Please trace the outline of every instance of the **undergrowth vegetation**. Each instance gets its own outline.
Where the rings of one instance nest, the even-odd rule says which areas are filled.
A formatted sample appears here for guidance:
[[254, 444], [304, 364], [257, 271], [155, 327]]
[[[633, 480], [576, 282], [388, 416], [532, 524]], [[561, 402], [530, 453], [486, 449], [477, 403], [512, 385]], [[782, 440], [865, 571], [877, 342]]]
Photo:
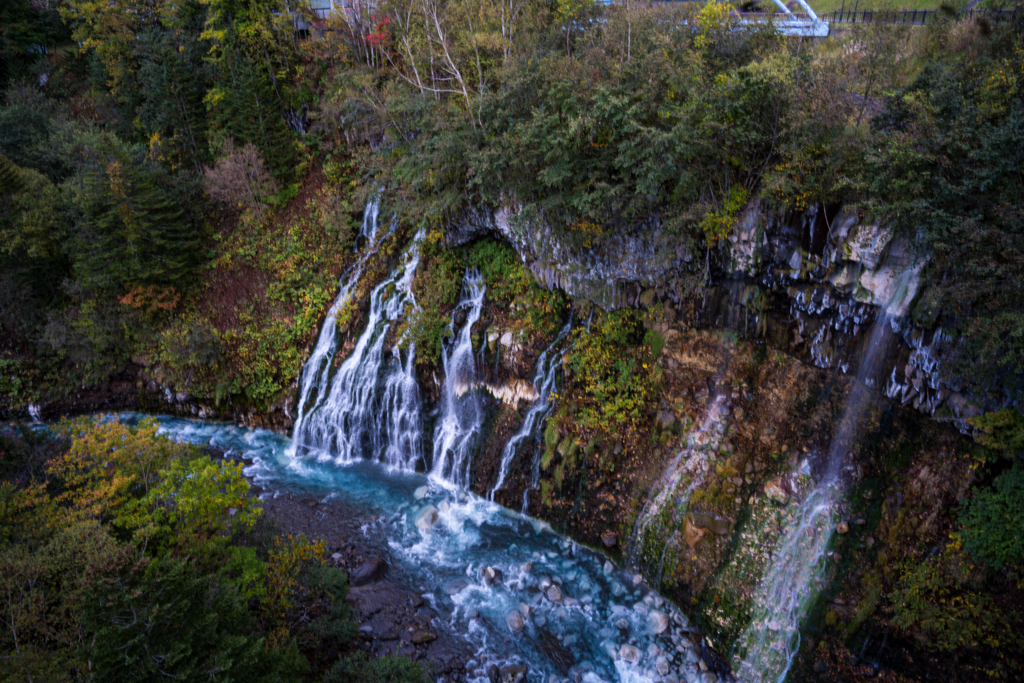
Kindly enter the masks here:
[[61, 423], [51, 430], [24, 427], [0, 432], [0, 587], [5, 628], [0, 636], [5, 678], [12, 680], [146, 681], [167, 677], [183, 680], [297, 681], [349, 671], [350, 680], [423, 682], [423, 667], [391, 656], [372, 664], [356, 656], [322, 661], [322, 652], [349, 652], [357, 629], [346, 601], [347, 575], [326, 565], [324, 542], [275, 535], [241, 473], [241, 463], [214, 459], [197, 448], [158, 436], [156, 423], [148, 419], [135, 426], [82, 418]]

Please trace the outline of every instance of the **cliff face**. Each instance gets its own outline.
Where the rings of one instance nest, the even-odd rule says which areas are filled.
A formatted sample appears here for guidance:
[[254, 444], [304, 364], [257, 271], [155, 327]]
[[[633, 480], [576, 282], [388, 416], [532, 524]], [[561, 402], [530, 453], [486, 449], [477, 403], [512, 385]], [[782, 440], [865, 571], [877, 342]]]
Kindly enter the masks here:
[[[834, 461], [839, 469], [833, 513], [806, 530], [808, 544], [822, 537], [821, 575], [807, 586], [806, 611], [790, 680], [831, 680], [875, 676], [881, 668], [912, 680], [939, 672], [950, 680], [981, 680], [982, 670], [960, 657], [943, 657], [926, 628], [893, 626], [894, 593], [915, 580], [910, 568], [965, 561], [948, 545], [960, 505], [975, 480], [965, 419], [1006, 405], [1006, 397], [974, 395], [969, 384], [943, 368], [957, 342], [944, 334], [928, 288], [928, 255], [914, 253], [905, 240], [841, 207], [819, 207], [800, 214], [780, 215], [757, 203], [748, 206], [728, 240], [728, 259], [712, 272], [707, 291], [695, 297], [678, 284], [700, 264], [669, 248], [671, 242], [650, 225], [612, 239], [593, 250], [569, 250], [542, 227], [520, 232], [507, 212], [474, 212], [447, 234], [451, 246], [489, 235], [510, 241], [540, 283], [569, 292], [578, 307], [587, 301], [608, 309], [637, 308], [664, 343], [655, 360], [660, 378], [649, 438], [626, 458], [612, 442], [590, 444], [578, 455], [570, 442], [572, 416], [557, 405], [541, 438], [520, 445], [495, 500], [516, 510], [528, 499], [527, 510], [583, 542], [601, 547], [690, 611], [721, 654], [739, 668], [758, 624], [769, 639], [787, 627], [769, 618], [763, 587], [792, 528], [808, 515], [806, 507]], [[489, 436], [474, 468], [474, 488], [485, 494], [493, 483], [504, 443], [521, 422], [521, 412], [508, 405], [496, 409]], [[502, 372], [522, 378], [534, 349], [526, 347], [493, 361]], [[860, 406], [856, 434], [840, 435], [840, 423], [852, 402]], [[1005, 604], [985, 617], [1004, 624]], [[979, 662], [995, 651], [972, 651]], [[999, 599], [1016, 605], [1017, 593]]]
[[[957, 340], [942, 329], [939, 311], [929, 289], [928, 254], [915, 253], [909, 242], [887, 227], [862, 219], [854, 210], [819, 205], [800, 213], [778, 213], [757, 200], [747, 206], [729, 237], [724, 260], [715, 267], [704, 254], [694, 256], [655, 224], [639, 225], [608, 238], [595, 248], [569, 248], [541, 221], [526, 222], [508, 208], [471, 210], [448, 231], [447, 240], [453, 247], [487, 234], [510, 242], [539, 282], [606, 309], [664, 306], [668, 324], [729, 331], [787, 352], [816, 367], [856, 376], [864, 353], [865, 330], [884, 315], [890, 331], [886, 336], [884, 358], [872, 372], [867, 383], [890, 398], [936, 418], [947, 419], [966, 431], [965, 418], [1009, 406], [1009, 397], [973, 392], [969, 378], [955, 377], [944, 364], [957, 350]], [[709, 287], [699, 296], [693, 296], [681, 282], [707, 267]]]

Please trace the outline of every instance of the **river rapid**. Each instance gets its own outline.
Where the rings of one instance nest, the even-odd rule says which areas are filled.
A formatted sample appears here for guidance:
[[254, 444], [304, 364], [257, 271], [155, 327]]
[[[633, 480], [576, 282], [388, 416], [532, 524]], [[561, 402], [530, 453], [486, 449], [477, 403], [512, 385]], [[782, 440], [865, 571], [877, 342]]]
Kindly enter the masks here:
[[[530, 683], [562, 681], [645, 683], [713, 680], [701, 658], [701, 639], [684, 614], [645, 585], [640, 577], [623, 571], [600, 554], [555, 532], [546, 524], [424, 475], [369, 461], [339, 465], [330, 455], [294, 457], [290, 439], [275, 432], [159, 415], [161, 432], [174, 439], [213, 447], [233, 457], [251, 461], [244, 472], [271, 495], [291, 494], [322, 499], [341, 497], [347, 505], [377, 516], [377, 521], [362, 528], [363, 534], [386, 537], [393, 562], [399, 562], [436, 615], [433, 626], [465, 640], [477, 655], [503, 667], [526, 665]], [[469, 681], [488, 681], [485, 667], [473, 668], [471, 661]], [[121, 412], [118, 419], [135, 424], [145, 415]]]

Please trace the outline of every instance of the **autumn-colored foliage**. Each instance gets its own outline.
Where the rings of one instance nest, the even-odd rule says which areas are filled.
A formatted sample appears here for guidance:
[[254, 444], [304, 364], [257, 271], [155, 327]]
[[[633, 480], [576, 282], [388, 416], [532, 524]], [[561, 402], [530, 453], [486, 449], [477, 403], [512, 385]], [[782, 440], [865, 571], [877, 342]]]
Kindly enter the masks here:
[[[326, 644], [333, 653], [350, 641], [356, 631], [344, 599], [348, 581], [340, 570], [325, 567], [325, 542], [280, 536], [264, 546], [240, 543], [259, 521], [263, 510], [250, 493], [240, 463], [214, 459], [193, 445], [177, 443], [159, 434], [158, 422], [148, 418], [133, 426], [114, 419], [78, 418], [38, 433], [27, 430], [0, 433], [5, 476], [23, 475], [0, 481], [0, 620], [0, 655], [6, 680], [70, 681], [85, 678], [102, 681], [151, 680], [163, 676], [191, 680], [296, 681], [308, 668], [295, 643]], [[32, 449], [48, 457], [45, 468], [33, 468]]]
[[213, 167], [207, 167], [204, 172], [204, 185], [208, 194], [214, 199], [229, 207], [248, 209], [257, 220], [263, 222], [265, 215], [265, 198], [277, 191], [277, 183], [266, 169], [259, 149], [251, 142], [236, 148], [230, 137], [225, 143], [224, 154]]

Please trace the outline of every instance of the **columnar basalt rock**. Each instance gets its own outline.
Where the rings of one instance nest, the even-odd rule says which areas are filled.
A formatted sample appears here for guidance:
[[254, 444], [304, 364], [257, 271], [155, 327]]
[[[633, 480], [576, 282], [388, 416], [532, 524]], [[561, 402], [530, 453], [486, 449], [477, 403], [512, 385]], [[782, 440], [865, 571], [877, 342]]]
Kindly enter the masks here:
[[[1007, 396], [972, 394], [969, 379], [953, 377], [942, 361], [955, 351], [956, 340], [944, 332], [928, 302], [927, 255], [914, 252], [909, 242], [889, 227], [860, 216], [853, 208], [815, 205], [802, 212], [779, 212], [760, 200], [752, 200], [741, 213], [724, 247], [724, 257], [718, 265], [687, 252], [654, 221], [622, 229], [592, 248], [573, 248], [560, 239], [542, 217], [524, 218], [524, 211], [509, 207], [469, 209], [447, 229], [448, 243], [454, 246], [486, 234], [511, 242], [538, 282], [607, 309], [662, 305], [667, 330], [674, 325], [729, 329], [751, 339], [762, 339], [819, 367], [856, 375], [863, 351], [864, 330], [884, 312], [892, 317], [892, 332], [885, 361], [871, 383], [905, 405], [932, 415], [941, 409], [964, 430], [969, 416], [1005, 407]], [[677, 283], [710, 265], [708, 290], [696, 303], [677, 289]]]

